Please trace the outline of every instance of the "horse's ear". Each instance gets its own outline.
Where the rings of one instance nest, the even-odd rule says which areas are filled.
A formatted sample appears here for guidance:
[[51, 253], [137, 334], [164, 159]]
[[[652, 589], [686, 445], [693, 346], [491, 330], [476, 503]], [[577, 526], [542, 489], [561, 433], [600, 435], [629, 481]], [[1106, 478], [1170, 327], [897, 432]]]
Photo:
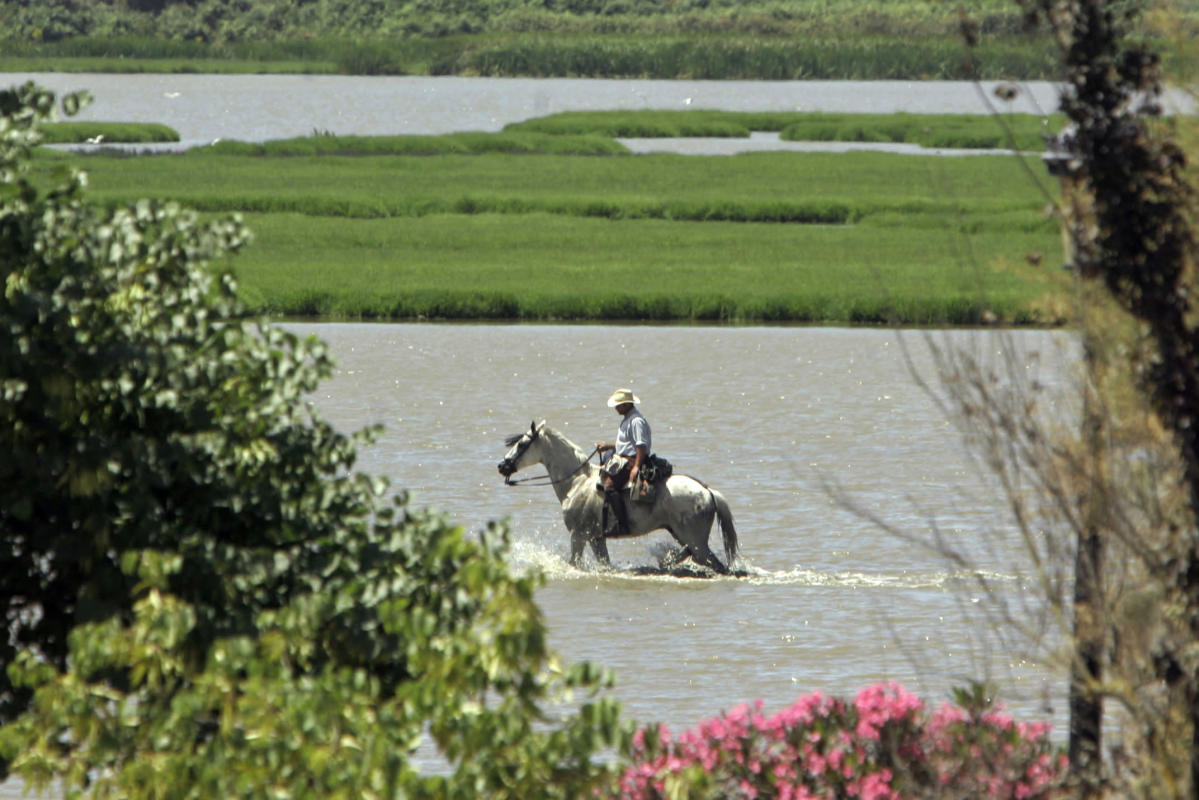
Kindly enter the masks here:
[[537, 425], [535, 420], [532, 420], [530, 428], [530, 433], [535, 436], [537, 433]]

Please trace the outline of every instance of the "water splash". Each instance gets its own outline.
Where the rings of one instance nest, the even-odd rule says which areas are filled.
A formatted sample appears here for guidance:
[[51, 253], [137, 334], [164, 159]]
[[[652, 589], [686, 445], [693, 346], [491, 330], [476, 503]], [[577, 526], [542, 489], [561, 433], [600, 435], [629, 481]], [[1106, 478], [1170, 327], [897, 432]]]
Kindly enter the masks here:
[[668, 543], [656, 542], [649, 546], [649, 559], [638, 561], [614, 561], [610, 570], [597, 569], [589, 560], [581, 569], [570, 565], [564, 552], [534, 540], [520, 540], [513, 543], [510, 553], [510, 565], [520, 573], [540, 572], [551, 582], [582, 580], [657, 582], [738, 581], [757, 586], [784, 585], [815, 587], [960, 591], [979, 587], [984, 584], [992, 589], [1019, 588], [1025, 583], [1019, 576], [994, 572], [947, 571], [913, 572], [870, 572], [849, 570], [827, 571], [797, 566], [790, 569], [770, 570], [755, 566], [751, 561], [739, 557], [731, 575], [720, 575], [689, 560], [671, 564], [679, 551]]

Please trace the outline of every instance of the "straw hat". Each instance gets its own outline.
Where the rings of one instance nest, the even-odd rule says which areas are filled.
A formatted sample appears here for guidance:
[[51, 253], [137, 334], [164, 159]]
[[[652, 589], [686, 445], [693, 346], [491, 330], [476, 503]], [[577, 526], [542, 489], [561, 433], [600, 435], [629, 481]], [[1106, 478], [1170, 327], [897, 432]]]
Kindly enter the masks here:
[[622, 388], [615, 391], [607, 401], [607, 405], [614, 408], [622, 404], [627, 403], [637, 404], [641, 402], [633, 393], [630, 389]]

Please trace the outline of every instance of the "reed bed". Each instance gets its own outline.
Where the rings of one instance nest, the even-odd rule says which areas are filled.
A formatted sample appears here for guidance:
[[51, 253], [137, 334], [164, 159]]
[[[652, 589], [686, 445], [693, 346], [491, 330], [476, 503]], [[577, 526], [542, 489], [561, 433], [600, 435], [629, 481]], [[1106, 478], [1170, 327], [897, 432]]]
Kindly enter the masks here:
[[[846, 154], [769, 152], [714, 158], [667, 155], [591, 157], [557, 155], [455, 154], [424, 156], [299, 156], [283, 159], [224, 155], [203, 149], [185, 154], [127, 157], [103, 154], [50, 157], [46, 160], [70, 158], [89, 172], [92, 195], [108, 202], [128, 202], [145, 195], [175, 199], [200, 210], [216, 212], [252, 211], [360, 218], [492, 213], [512, 215], [547, 213], [573, 217], [831, 224], [866, 223], [889, 214], [906, 220], [1002, 229], [1012, 226], [1012, 216], [1049, 231], [1055, 224], [1041, 213], [1046, 199], [1029, 180], [1029, 167], [1044, 172], [1040, 165], [1005, 156], [944, 158], [865, 153]], [[1046, 175], [1041, 191], [1053, 191]]]
[[208, 73], [255, 73], [278, 72], [321, 74], [338, 73], [367, 75], [386, 74], [427, 73], [427, 64], [461, 48], [452, 41], [407, 38], [383, 40], [332, 36], [314, 37], [309, 35], [279, 40], [266, 39], [205, 41], [190, 37], [169, 38], [142, 35], [106, 37], [76, 36], [53, 42], [4, 41], [0, 67], [8, 71], [38, 71], [49, 67], [61, 71]]
[[779, 132], [782, 139], [794, 141], [862, 141], [910, 143], [939, 148], [1009, 148], [1025, 150], [1043, 150], [1046, 136], [1056, 133], [1066, 123], [1063, 115], [1006, 114], [993, 116], [957, 114], [889, 114], [786, 112], [730, 112], [706, 110], [637, 110], [633, 111], [565, 112], [508, 125], [504, 132], [535, 132], [559, 135], [601, 135], [615, 137], [747, 137], [753, 131]]
[[504, 129], [505, 133], [533, 132], [551, 135], [598, 135], [612, 137], [668, 138], [688, 137], [717, 137], [740, 138], [748, 137], [751, 131], [780, 131], [795, 119], [795, 115], [787, 113], [728, 112], [702, 109], [683, 111], [645, 109], [628, 111], [581, 111], [563, 112], [509, 124]]
[[996, 116], [947, 114], [934, 118], [928, 115], [811, 114], [783, 128], [779, 137], [786, 141], [847, 141], [909, 143], [931, 148], [995, 149], [1008, 148], [1026, 151], [1043, 151], [1048, 137], [1056, 134], [1066, 122], [1063, 115], [1042, 116], [1022, 114]]
[[1052, 49], [1044, 42], [990, 42], [968, 51], [955, 37], [913, 40], [901, 37], [808, 38], [658, 37], [639, 38], [599, 36], [524, 35], [484, 43], [431, 63], [431, 74], [455, 74], [642, 78], [665, 79], [762, 79], [767, 80], [860, 79], [1001, 79], [1020, 80], [1053, 79], [1061, 73]]
[[611, 137], [667, 138], [672, 137], [716, 137], [745, 138], [754, 130], [780, 131], [797, 118], [795, 114], [771, 112], [730, 112], [701, 109], [683, 111], [671, 110], [645, 109], [626, 111], [580, 111], [562, 112], [506, 125], [504, 133], [531, 132], [552, 135], [599, 135]]
[[[1028, 176], [1043, 169], [1013, 155], [945, 158], [866, 153], [758, 153], [729, 157], [559, 155], [541, 152], [414, 155], [282, 155], [288, 148], [268, 149], [273, 155], [228, 154], [213, 148], [181, 154], [127, 157], [42, 151], [37, 168], [48, 170], [67, 159], [88, 171], [91, 196], [114, 206], [147, 196], [175, 200], [208, 214], [242, 213], [256, 235], [256, 243], [230, 263], [217, 266], [237, 273], [255, 310], [273, 314], [379, 318], [663, 320], [948, 324], [1056, 322], [1051, 304], [1059, 240], [1056, 222], [1042, 212], [1054, 189], [1047, 176], [1039, 188]], [[509, 133], [499, 135], [570, 139], [566, 136]], [[1028, 253], [1039, 254], [1040, 268], [1024, 263]]]
[[357, 39], [334, 37], [273, 41], [206, 41], [129, 37], [106, 38], [76, 37], [50, 43], [3, 41], [0, 69], [11, 71], [230, 72], [284, 72], [377, 75], [425, 74], [436, 75], [627, 77], [682, 79], [1053, 79], [1061, 73], [1046, 43], [1020, 38], [988, 39], [969, 53], [953, 34], [913, 37], [900, 34], [847, 34], [834, 27], [815, 35], [773, 31], [762, 34], [712, 31], [717, 26], [666, 33], [616, 30], [604, 31], [600, 21], [578, 33], [536, 29], [426, 37], [365, 35]]
[[429, 64], [451, 58], [466, 46], [464, 41], [399, 37], [385, 38], [330, 36], [316, 37], [306, 34], [291, 39], [273, 40], [207, 41], [198, 39], [145, 36], [76, 36], [52, 42], [0, 39], [0, 70], [11, 72], [53, 71], [72, 72], [253, 74], [260, 73], [378, 75], [429, 74]]
[[[707, 0], [703, 2], [665, 3], [642, 0], [572, 0], [568, 3], [547, 3], [543, 0], [472, 0], [451, 3], [347, 4], [342, 0], [309, 0], [301, 4], [257, 0], [237, 5], [197, 3], [197, 14], [178, 14], [168, 7], [143, 11], [144, 4], [93, 3], [68, 16], [42, 4], [10, 7], [0, 12], [7, 34], [18, 43], [57, 44], [71, 42], [62, 49], [77, 51], [118, 42], [160, 54], [170, 45], [154, 46], [153, 41], [177, 42], [176, 51], [198, 52], [207, 44], [221, 50], [248, 42], [311, 55], [329, 41], [367, 41], [402, 35], [422, 39], [538, 31], [562, 34], [675, 35], [700, 32], [791, 36], [836, 33], [847, 35], [943, 36], [956, 34], [961, 25], [959, 8], [936, 0], [892, 0], [882, 6], [875, 0]], [[1016, 36], [1024, 32], [1019, 8], [1004, 0], [973, 0], [969, 12], [982, 34]], [[1178, 16], [1194, 16], [1188, 11], [1178, 11]]]
[[256, 245], [230, 265], [257, 311], [279, 315], [340, 317], [613, 321], [617, 320], [975, 324], [996, 319], [1018, 324], [1049, 321], [1036, 301], [1051, 288], [1052, 275], [1025, 268], [999, 268], [974, 262], [969, 253], [989, 253], [988, 258], [1015, 263], [1026, 248], [1043, 247], [1046, 236], [1002, 232], [966, 236], [941, 230], [894, 228], [862, 231], [849, 227], [590, 220], [540, 214], [512, 217], [484, 214], [466, 217], [438, 215], [416, 219], [360, 220], [253, 214], [246, 218], [256, 235]]
[[255, 143], [225, 140], [197, 149], [194, 153], [229, 156], [278, 157], [314, 156], [418, 156], [497, 153], [601, 156], [606, 155], [629, 155], [629, 149], [603, 135], [555, 135], [533, 132], [509, 132], [503, 133], [463, 132], [444, 135], [344, 136], [325, 134]]
[[[972, 0], [964, 18], [960, 5], [929, 0], [708, 0], [701, 2], [658, 2], [654, 0], [576, 0], [548, 3], [543, 0], [468, 0], [451, 3], [346, 3], [342, 0], [191, 2], [193, 13], [179, 13], [172, 3], [80, 3], [67, 15], [53, 3], [0, 3], [0, 70], [77, 70], [245, 72], [341, 72], [351, 74], [440, 74], [637, 76], [775, 79], [803, 78], [924, 79], [971, 77], [1021, 79], [1061, 77], [1049, 41], [1027, 38], [1020, 8], [1009, 0]], [[1161, 40], [1193, 41], [1199, 28], [1199, 12], [1191, 2], [1155, 14]], [[967, 54], [959, 35], [968, 20], [980, 44]], [[1164, 47], [1167, 67], [1186, 55]]]
[[160, 143], [181, 141], [178, 132], [165, 125], [152, 123], [90, 122], [58, 122], [44, 124], [41, 129], [45, 144], [120, 143]]

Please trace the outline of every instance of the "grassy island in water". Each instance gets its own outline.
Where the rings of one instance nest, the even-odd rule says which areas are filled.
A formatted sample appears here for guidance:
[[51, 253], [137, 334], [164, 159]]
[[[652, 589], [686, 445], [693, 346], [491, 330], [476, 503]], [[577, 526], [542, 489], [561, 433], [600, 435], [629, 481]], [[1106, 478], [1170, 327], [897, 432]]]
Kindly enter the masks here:
[[940, 145], [1028, 144], [1055, 120], [1016, 116], [999, 118], [674, 112], [561, 115], [514, 125], [504, 132], [394, 137], [313, 137], [262, 143], [224, 142], [178, 154], [42, 153], [45, 168], [67, 160], [88, 171], [91, 196], [114, 205], [147, 196], [176, 200], [205, 214], [241, 213], [255, 233], [255, 244], [220, 268], [235, 272], [254, 310], [278, 315], [392, 319], [624, 320], [942, 324], [1052, 324], [1061, 318], [1054, 299], [1061, 283], [1058, 221], [1046, 212], [1057, 190], [1035, 153], [962, 156], [769, 152], [732, 156], [632, 155], [610, 134], [632, 130], [643, 136], [800, 129], [815, 138], [900, 141], [936, 138]]

